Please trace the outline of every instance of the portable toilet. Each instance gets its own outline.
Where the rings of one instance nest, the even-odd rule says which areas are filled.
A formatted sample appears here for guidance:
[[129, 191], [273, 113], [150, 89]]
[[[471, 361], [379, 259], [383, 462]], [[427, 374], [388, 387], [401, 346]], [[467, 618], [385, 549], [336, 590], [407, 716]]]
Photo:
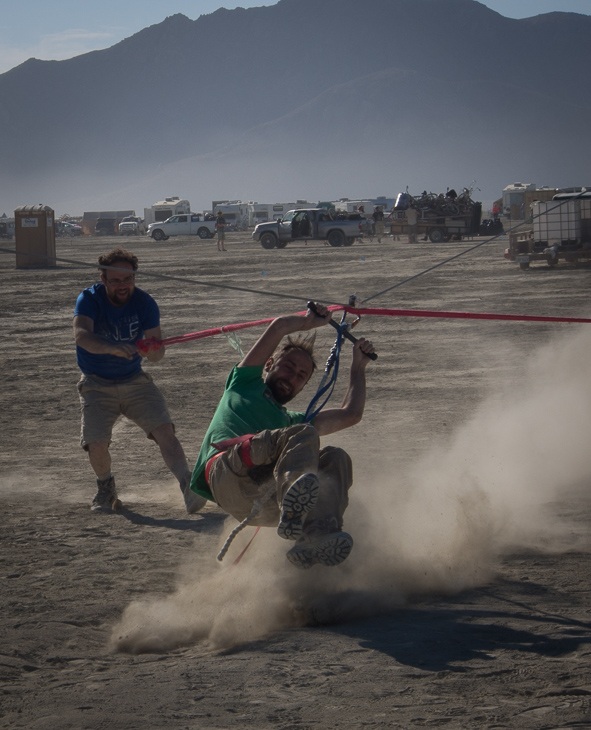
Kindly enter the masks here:
[[15, 234], [16, 268], [44, 268], [56, 266], [55, 232], [54, 221], [55, 217], [54, 210], [47, 206], [39, 204], [19, 207], [15, 209]]

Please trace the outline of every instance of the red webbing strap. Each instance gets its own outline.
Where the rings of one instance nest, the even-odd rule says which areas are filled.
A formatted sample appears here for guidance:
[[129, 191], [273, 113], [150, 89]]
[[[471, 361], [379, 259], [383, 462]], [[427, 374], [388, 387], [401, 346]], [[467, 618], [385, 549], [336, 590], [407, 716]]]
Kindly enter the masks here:
[[239, 437], [235, 437], [210, 444], [217, 449], [218, 453], [213, 455], [206, 463], [204, 474], [206, 482], [209, 484], [209, 475], [214, 462], [221, 455], [228, 449], [235, 445], [240, 444], [240, 457], [242, 461], [247, 468], [252, 468], [254, 465], [251, 458], [250, 453], [251, 440], [254, 434], [247, 434]]
[[207, 461], [204, 472], [204, 476], [208, 486], [210, 486], [209, 481], [209, 477], [211, 469], [215, 460], [219, 457], [225, 452], [222, 451], [216, 454], [215, 454]]
[[339, 307], [350, 313], [358, 315], [406, 317], [474, 319], [489, 320], [520, 321], [552, 322], [573, 323], [591, 323], [591, 319], [587, 318], [522, 315], [487, 313], [457, 312], [451, 311], [421, 310], [399, 309], [369, 308], [361, 308]]

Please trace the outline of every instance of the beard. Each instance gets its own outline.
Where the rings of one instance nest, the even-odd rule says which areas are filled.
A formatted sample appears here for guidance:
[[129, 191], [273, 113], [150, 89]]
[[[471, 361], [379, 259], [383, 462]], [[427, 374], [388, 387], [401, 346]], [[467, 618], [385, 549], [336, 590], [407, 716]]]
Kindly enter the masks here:
[[285, 381], [281, 379], [270, 378], [265, 382], [271, 392], [274, 398], [279, 404], [284, 405], [294, 398], [293, 388]]
[[107, 296], [110, 302], [116, 306], [122, 306], [128, 303], [132, 296], [132, 292], [128, 291], [126, 293], [120, 294], [116, 292], [112, 292], [112, 296], [108, 291]]

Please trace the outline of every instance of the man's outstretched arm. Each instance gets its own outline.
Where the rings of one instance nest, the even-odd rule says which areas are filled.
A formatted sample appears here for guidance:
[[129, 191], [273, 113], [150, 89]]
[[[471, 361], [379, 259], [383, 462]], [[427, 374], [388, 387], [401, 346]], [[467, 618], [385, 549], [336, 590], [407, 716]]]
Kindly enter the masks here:
[[109, 354], [128, 359], [132, 359], [137, 352], [136, 346], [130, 343], [113, 343], [101, 337], [94, 332], [94, 323], [93, 319], [84, 315], [76, 315], [73, 320], [74, 334], [75, 344], [93, 354]]
[[367, 355], [376, 352], [371, 342], [360, 337], [353, 349], [353, 357], [350, 374], [349, 386], [341, 408], [327, 409], [321, 412], [314, 420], [314, 426], [320, 435], [327, 435], [350, 427], [360, 422], [364, 412], [366, 397], [366, 387], [365, 370], [370, 361]]
[[275, 351], [284, 336], [297, 332], [311, 330], [326, 325], [333, 315], [323, 305], [315, 303], [319, 316], [309, 310], [305, 316], [295, 315], [289, 315], [277, 318], [269, 325], [263, 334], [239, 364], [239, 367], [255, 366], [263, 367]]

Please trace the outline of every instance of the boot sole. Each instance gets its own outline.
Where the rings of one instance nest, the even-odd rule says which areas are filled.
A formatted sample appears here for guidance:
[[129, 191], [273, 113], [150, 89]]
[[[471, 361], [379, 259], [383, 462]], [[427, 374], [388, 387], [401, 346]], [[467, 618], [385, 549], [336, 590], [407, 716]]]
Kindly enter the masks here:
[[318, 478], [312, 474], [305, 474], [293, 483], [283, 498], [281, 518], [277, 530], [277, 534], [284, 539], [291, 540], [296, 540], [302, 535], [303, 522], [306, 515], [313, 507], [318, 499], [319, 487]]
[[333, 567], [343, 562], [349, 555], [353, 546], [353, 539], [348, 533], [342, 532], [327, 535], [325, 538], [320, 538], [317, 542], [308, 544], [296, 545], [288, 552], [286, 556], [290, 563], [301, 569], [309, 569], [318, 563], [327, 567]]

